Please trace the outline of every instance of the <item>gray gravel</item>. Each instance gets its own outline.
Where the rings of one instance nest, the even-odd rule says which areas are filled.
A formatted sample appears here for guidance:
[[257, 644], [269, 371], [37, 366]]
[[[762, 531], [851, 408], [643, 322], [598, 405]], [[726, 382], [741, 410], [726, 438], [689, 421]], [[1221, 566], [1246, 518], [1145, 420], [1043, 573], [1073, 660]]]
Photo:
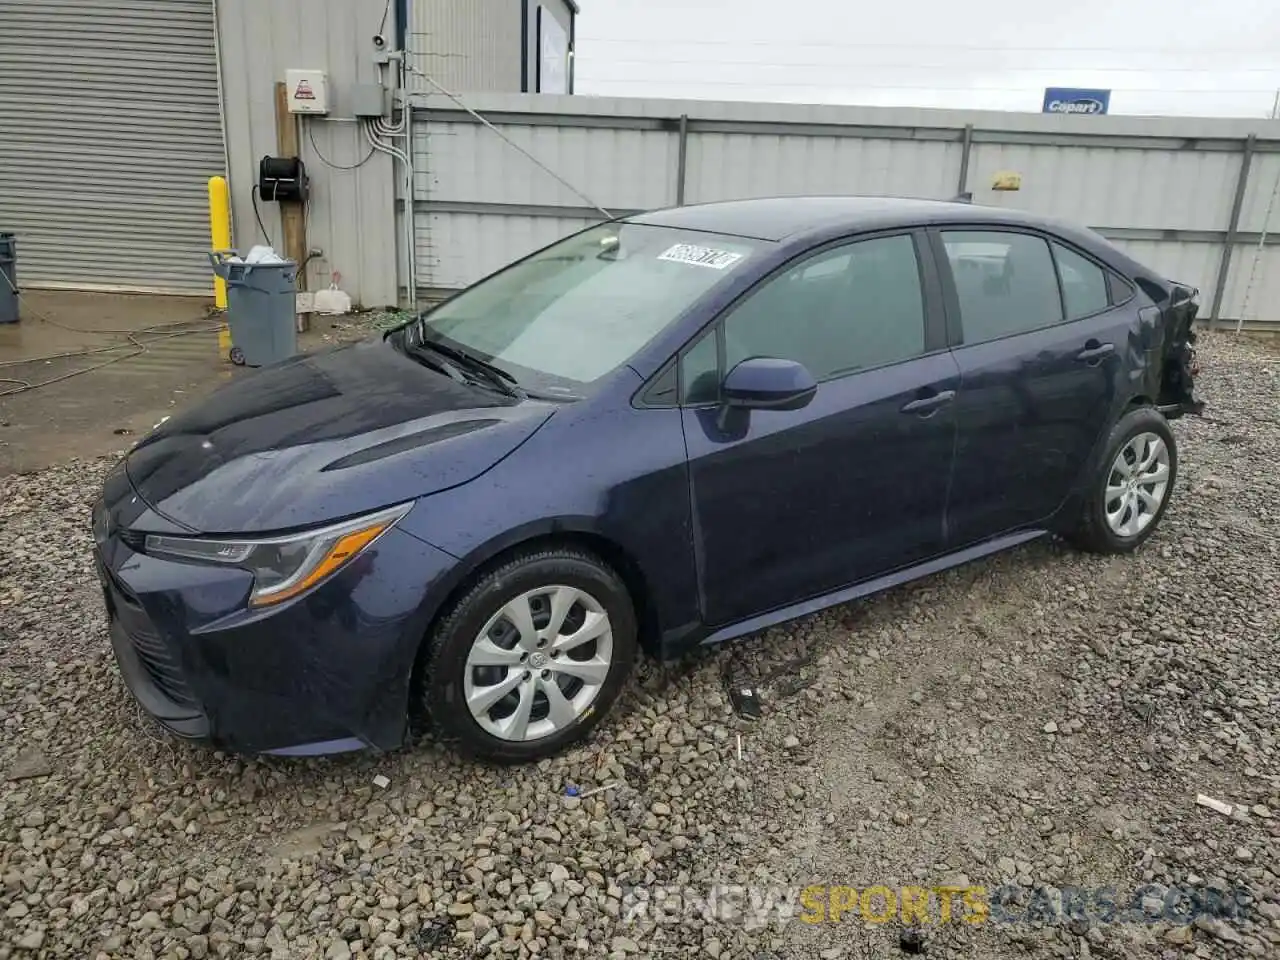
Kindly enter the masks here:
[[[1246, 887], [1254, 899], [1243, 919], [1144, 923], [934, 924], [920, 931], [929, 957], [1220, 957], [1280, 955], [1280, 775], [1276, 720], [1280, 699], [1280, 353], [1220, 335], [1204, 343], [1206, 418], [1177, 424], [1183, 459], [1176, 500], [1155, 540], [1137, 557], [1107, 560], [1044, 543], [790, 625], [675, 667], [644, 666], [615, 714], [592, 743], [533, 767], [505, 771], [462, 763], [428, 743], [390, 756], [301, 761], [244, 760], [178, 744], [159, 734], [129, 700], [108, 654], [100, 595], [91, 574], [86, 512], [108, 462], [78, 462], [0, 483], [0, 956], [94, 958], [527, 956], [890, 957], [917, 943], [900, 924], [781, 922], [785, 909], [734, 911], [731, 897], [695, 902], [742, 883], [762, 896], [809, 885], [1009, 887], [1060, 900], [1069, 886], [1110, 887], [1159, 913], [1165, 887]], [[761, 685], [765, 716], [753, 723], [732, 714], [724, 677]], [[634, 887], [693, 893], [685, 912], [639, 907]], [[1235, 805], [1229, 817], [1194, 803], [1197, 793]]]

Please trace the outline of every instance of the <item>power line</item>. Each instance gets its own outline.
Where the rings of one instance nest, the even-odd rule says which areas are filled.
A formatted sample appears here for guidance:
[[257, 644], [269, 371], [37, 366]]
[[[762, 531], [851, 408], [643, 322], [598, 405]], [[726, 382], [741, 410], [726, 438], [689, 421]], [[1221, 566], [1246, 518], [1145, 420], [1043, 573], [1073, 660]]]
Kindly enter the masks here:
[[[729, 46], [742, 47], [759, 46], [774, 49], [789, 47], [871, 50], [875, 49], [1002, 52], [1010, 52], [1010, 45], [973, 45], [949, 42], [933, 44], [915, 42], [903, 43], [869, 43], [837, 41], [790, 41], [782, 39], [756, 40], [703, 39], [681, 40], [668, 37], [634, 38], [617, 38], [591, 37], [579, 31], [577, 38], [579, 52], [591, 44], [613, 44], [652, 45], [668, 48], [674, 46]], [[1059, 46], [1033, 47], [1019, 44], [1016, 48], [1017, 52], [1111, 53], [1126, 57], [1142, 53], [1187, 55], [1188, 49], [1176, 47], [1115, 47]], [[1218, 48], [1196, 51], [1196, 57], [1243, 54], [1265, 57], [1275, 55], [1266, 48], [1251, 47], [1247, 48]]]
[[[613, 65], [627, 64], [662, 68], [672, 65], [695, 65], [707, 67], [736, 66], [775, 68], [850, 68], [884, 70], [898, 69], [915, 71], [928, 70], [950, 71], [976, 68], [992, 69], [991, 65], [970, 63], [926, 64], [905, 61], [884, 63], [872, 63], [860, 60], [855, 64], [842, 62], [735, 60], [681, 59], [621, 59], [610, 57], [601, 61]], [[997, 65], [1000, 72], [1059, 72], [1064, 71], [1114, 73], [1268, 73], [1280, 75], [1280, 65], [1272, 67], [1173, 67], [1157, 66], [1145, 67], [1128, 65], [1114, 66], [1078, 63], [1058, 66], [1012, 66], [1003, 62]], [[590, 63], [590, 58], [578, 56], [577, 64]]]
[[471, 107], [458, 95], [449, 91], [431, 76], [406, 64], [408, 71], [424, 80], [470, 115], [484, 126], [571, 192], [603, 215], [606, 220], [614, 220], [614, 215], [592, 199], [528, 150], [518, 144], [482, 115]]
[[[843, 89], [866, 90], [961, 92], [972, 91], [999, 92], [1018, 92], [1022, 89], [1016, 84], [998, 86], [968, 85], [862, 83], [856, 80], [798, 81], [770, 80], [755, 81], [712, 79], [681, 79], [641, 77], [631, 78], [592, 78], [579, 73], [577, 80], [585, 84], [675, 85], [688, 87], [705, 86], [750, 87], [756, 88], [793, 87], [808, 89]], [[1246, 89], [1229, 88], [1112, 87], [1111, 92], [1158, 94], [1259, 94], [1274, 95], [1275, 87]]]

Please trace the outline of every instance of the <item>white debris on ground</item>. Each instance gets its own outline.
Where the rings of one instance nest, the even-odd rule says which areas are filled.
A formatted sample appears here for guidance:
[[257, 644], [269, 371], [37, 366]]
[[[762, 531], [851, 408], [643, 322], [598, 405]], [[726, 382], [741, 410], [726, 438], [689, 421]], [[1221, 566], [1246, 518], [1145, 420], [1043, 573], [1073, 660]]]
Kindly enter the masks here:
[[[1217, 335], [1203, 342], [1205, 417], [1177, 423], [1182, 465], [1173, 506], [1156, 538], [1133, 558], [1098, 558], [1042, 543], [789, 625], [674, 668], [647, 664], [593, 742], [535, 766], [505, 770], [461, 762], [428, 743], [385, 757], [248, 761], [182, 745], [158, 733], [126, 695], [108, 651], [101, 596], [92, 574], [87, 510], [109, 463], [81, 462], [0, 481], [0, 958], [409, 957], [888, 957], [923, 947], [931, 958], [1280, 956], [1280, 354], [1255, 344]], [[802, 887], [924, 886], [1019, 890], [1014, 901], [1102, 887], [1157, 914], [1171, 887], [1249, 891], [1243, 918], [1140, 922], [938, 923], [906, 931], [899, 916], [869, 924], [854, 910], [838, 923], [782, 922], [782, 908], [741, 918], [697, 899], [741, 883], [765, 898]], [[693, 902], [665, 917], [637, 907], [635, 888], [693, 891]], [[759, 688], [764, 716], [751, 722], [733, 715], [725, 682]], [[1233, 808], [1230, 816], [1196, 803], [1200, 794]]]
[[405, 323], [412, 319], [412, 313], [396, 310], [371, 310], [337, 316], [324, 316], [323, 321], [324, 325], [321, 340], [327, 343], [348, 343], [381, 333]]

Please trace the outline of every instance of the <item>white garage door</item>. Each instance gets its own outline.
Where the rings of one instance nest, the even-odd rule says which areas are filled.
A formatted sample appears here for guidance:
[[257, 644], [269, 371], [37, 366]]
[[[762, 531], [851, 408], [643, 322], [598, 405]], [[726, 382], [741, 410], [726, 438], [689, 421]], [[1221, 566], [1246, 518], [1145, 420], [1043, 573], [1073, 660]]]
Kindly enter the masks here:
[[210, 290], [207, 178], [224, 173], [225, 164], [219, 112], [213, 3], [205, 0], [0, 0], [0, 231], [17, 234], [19, 275], [22, 285], [201, 293]]

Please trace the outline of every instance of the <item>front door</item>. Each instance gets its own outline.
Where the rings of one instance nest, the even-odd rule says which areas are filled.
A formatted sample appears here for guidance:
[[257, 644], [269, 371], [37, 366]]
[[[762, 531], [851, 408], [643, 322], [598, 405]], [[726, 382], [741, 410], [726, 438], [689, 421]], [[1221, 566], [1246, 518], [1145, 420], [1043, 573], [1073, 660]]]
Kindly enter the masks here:
[[1112, 303], [1105, 269], [1074, 250], [1033, 233], [992, 230], [942, 230], [939, 235], [960, 316], [963, 342], [953, 350], [963, 378], [955, 411], [960, 427], [948, 513], [951, 548], [958, 548], [1014, 529], [1033, 527], [1047, 520], [1064, 502], [1111, 420], [1123, 376], [1122, 361], [1129, 349], [1129, 314]]
[[[793, 263], [752, 291], [681, 357], [681, 389], [704, 617], [714, 627], [798, 602], [936, 555], [944, 546], [944, 511], [956, 430], [953, 403], [960, 382], [955, 360], [944, 348], [945, 334], [931, 285], [923, 284], [917, 237], [902, 233], [837, 244]], [[717, 401], [718, 384], [735, 363], [752, 356], [780, 357], [802, 362], [820, 383], [809, 406], [797, 411], [724, 411]]]

